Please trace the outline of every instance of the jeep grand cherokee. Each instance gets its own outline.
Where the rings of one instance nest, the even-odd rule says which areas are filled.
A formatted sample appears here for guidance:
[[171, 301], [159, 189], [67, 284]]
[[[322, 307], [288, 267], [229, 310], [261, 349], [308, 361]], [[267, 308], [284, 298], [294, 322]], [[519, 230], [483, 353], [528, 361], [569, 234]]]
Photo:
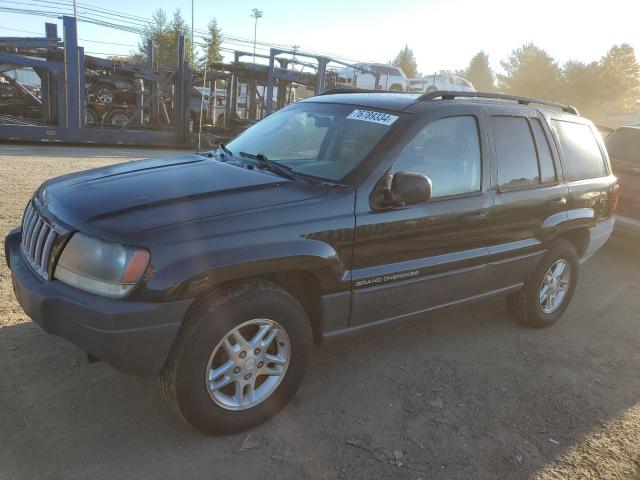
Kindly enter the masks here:
[[613, 227], [618, 188], [603, 143], [592, 124], [571, 107], [517, 97], [477, 93], [435, 92], [423, 95], [337, 91], [307, 99], [273, 113], [215, 151], [127, 163], [72, 174], [47, 181], [36, 191], [25, 210], [22, 226], [10, 232], [4, 244], [17, 298], [27, 314], [47, 331], [64, 338], [121, 371], [144, 376], [159, 376], [168, 403], [191, 426], [208, 433], [239, 431], [265, 421], [287, 403], [303, 380], [314, 341], [420, 315], [437, 308], [494, 296], [505, 296], [508, 311], [527, 326], [547, 327], [564, 313], [576, 288], [580, 264], [605, 243]]

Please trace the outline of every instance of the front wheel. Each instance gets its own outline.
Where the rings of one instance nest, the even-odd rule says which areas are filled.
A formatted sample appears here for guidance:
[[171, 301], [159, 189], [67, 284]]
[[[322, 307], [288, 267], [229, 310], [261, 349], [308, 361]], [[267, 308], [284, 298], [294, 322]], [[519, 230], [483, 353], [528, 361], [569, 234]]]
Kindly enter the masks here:
[[571, 243], [563, 239], [558, 239], [551, 246], [541, 262], [534, 272], [526, 281], [522, 290], [506, 297], [507, 310], [518, 320], [525, 325], [537, 328], [549, 327], [560, 318], [568, 306], [573, 295], [577, 284], [579, 261], [576, 250]]
[[313, 343], [310, 325], [304, 309], [290, 294], [275, 284], [257, 281], [226, 289], [203, 300], [192, 312], [178, 338], [161, 376], [161, 385], [167, 401], [174, 411], [193, 427], [205, 433], [230, 433], [250, 428], [267, 420], [280, 410], [295, 393], [303, 378], [309, 361]]

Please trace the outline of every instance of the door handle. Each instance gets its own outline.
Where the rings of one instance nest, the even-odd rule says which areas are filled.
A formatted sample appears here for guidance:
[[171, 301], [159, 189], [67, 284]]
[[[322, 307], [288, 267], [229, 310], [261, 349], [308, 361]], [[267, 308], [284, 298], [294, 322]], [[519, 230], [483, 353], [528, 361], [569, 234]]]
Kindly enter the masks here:
[[552, 206], [565, 206], [567, 203], [567, 199], [566, 197], [562, 197], [559, 199], [551, 200], [547, 203]]
[[465, 214], [459, 216], [461, 223], [471, 223], [480, 221], [485, 220], [489, 217], [489, 212], [484, 210], [476, 211], [471, 213]]

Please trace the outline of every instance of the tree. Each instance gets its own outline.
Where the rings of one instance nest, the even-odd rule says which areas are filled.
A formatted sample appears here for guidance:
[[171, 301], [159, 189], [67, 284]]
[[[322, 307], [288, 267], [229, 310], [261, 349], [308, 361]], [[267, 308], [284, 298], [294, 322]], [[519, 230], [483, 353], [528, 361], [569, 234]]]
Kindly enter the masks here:
[[486, 92], [492, 92], [495, 88], [495, 76], [489, 62], [489, 56], [482, 50], [471, 59], [468, 67], [464, 70], [456, 73], [472, 82], [477, 91]]
[[177, 64], [177, 52], [178, 38], [181, 33], [185, 38], [185, 58], [190, 66], [194, 65], [191, 53], [191, 46], [190, 29], [184, 20], [179, 9], [175, 10], [171, 22], [168, 22], [166, 14], [162, 8], [158, 8], [152, 15], [152, 20], [147, 26], [141, 40], [139, 47], [139, 55], [146, 59], [148, 53], [147, 48], [147, 42], [151, 40], [153, 47], [153, 54], [154, 64], [158, 64], [162, 68], [175, 68]]
[[582, 114], [592, 119], [599, 121], [605, 120], [602, 105], [602, 82], [603, 78], [600, 66], [597, 61], [587, 64], [575, 61], [568, 61], [562, 70], [562, 96], [560, 102], [576, 106]]
[[547, 52], [531, 43], [514, 50], [507, 60], [500, 62], [505, 71], [504, 75], [497, 75], [500, 90], [506, 93], [545, 99], [560, 100], [562, 96], [561, 87], [561, 70], [555, 61]]
[[395, 59], [392, 63], [395, 66], [400, 67], [405, 74], [409, 78], [417, 76], [417, 63], [413, 51], [406, 44], [404, 48], [399, 52]]
[[613, 46], [599, 62], [602, 78], [601, 90], [603, 109], [607, 112], [635, 110], [640, 99], [640, 66], [636, 59], [634, 50], [629, 44], [622, 44]]
[[211, 69], [213, 64], [217, 63], [222, 61], [223, 57], [220, 50], [222, 43], [222, 31], [214, 17], [208, 24], [207, 28], [208, 30], [208, 34], [206, 40], [208, 48], [208, 59], [207, 56], [207, 49], [203, 54], [198, 63], [198, 66], [203, 69], [206, 62], [207, 66], [207, 71]]

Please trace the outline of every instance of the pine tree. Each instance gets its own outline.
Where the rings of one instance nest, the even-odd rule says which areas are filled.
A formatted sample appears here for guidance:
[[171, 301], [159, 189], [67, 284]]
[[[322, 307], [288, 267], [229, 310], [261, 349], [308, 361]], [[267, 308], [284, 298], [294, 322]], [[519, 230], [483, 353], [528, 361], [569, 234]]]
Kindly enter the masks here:
[[547, 52], [532, 44], [527, 44], [511, 52], [508, 59], [500, 63], [506, 73], [502, 75], [498, 74], [499, 89], [506, 93], [545, 99], [560, 100], [562, 96], [561, 87], [561, 70], [555, 61]]
[[477, 91], [486, 92], [492, 92], [495, 88], [495, 76], [489, 62], [489, 57], [484, 51], [480, 51], [471, 59], [468, 67], [463, 71], [458, 74], [471, 82], [472, 82]]
[[207, 57], [207, 50], [205, 50], [198, 62], [199, 68], [203, 69], [207, 62], [207, 70], [211, 70], [213, 64], [221, 62], [223, 59], [223, 55], [221, 54], [222, 38], [222, 31], [218, 24], [217, 20], [214, 17], [208, 24], [207, 28], [208, 30], [208, 34], [206, 40], [208, 48], [208, 60]]
[[395, 66], [400, 67], [408, 78], [415, 77], [417, 74], [417, 65], [415, 57], [413, 51], [406, 44], [404, 48], [399, 52], [395, 59], [392, 63]]
[[603, 107], [606, 112], [635, 110], [640, 99], [640, 66], [636, 59], [634, 50], [629, 44], [622, 44], [613, 46], [599, 62], [602, 76], [602, 88], [601, 92]]
[[167, 16], [163, 9], [159, 8], [152, 14], [152, 22], [147, 27], [139, 45], [139, 55], [146, 59], [147, 54], [147, 42], [151, 39], [153, 46], [153, 53], [154, 65], [156, 64], [163, 68], [174, 69], [177, 64], [177, 52], [178, 36], [181, 34], [185, 36], [185, 58], [189, 65], [193, 65], [191, 50], [191, 46], [190, 29], [182, 17], [179, 8], [174, 13], [171, 22], [168, 22]]

